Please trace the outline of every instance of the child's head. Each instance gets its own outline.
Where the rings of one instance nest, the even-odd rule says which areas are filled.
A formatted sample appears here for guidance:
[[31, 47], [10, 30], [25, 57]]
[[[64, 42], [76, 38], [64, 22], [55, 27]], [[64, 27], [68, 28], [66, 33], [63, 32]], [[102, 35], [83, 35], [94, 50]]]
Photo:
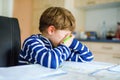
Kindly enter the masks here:
[[53, 26], [57, 29], [60, 30], [71, 30], [69, 31], [73, 32], [75, 28], [75, 21], [74, 17], [71, 13], [71, 12], [64, 8], [60, 7], [51, 7], [47, 9], [46, 9], [41, 16], [39, 24], [39, 28], [40, 32], [44, 32], [48, 27], [52, 25]]
[[[39, 24], [39, 29], [41, 33], [45, 33], [45, 34], [47, 33], [48, 34], [47, 37], [48, 38], [53, 42], [53, 39], [51, 39], [52, 37], [56, 38], [57, 37], [60, 39], [58, 40], [57, 38], [57, 42], [55, 40], [53, 44], [56, 42], [58, 45], [58, 42], [60, 42], [60, 40], [64, 37], [69, 33], [69, 34], [73, 32], [75, 28], [75, 19], [71, 12], [64, 8], [60, 7], [51, 7], [47, 9], [46, 9], [41, 16]], [[52, 34], [48, 32], [52, 32], [50, 31], [56, 31], [58, 32], [51, 35]], [[62, 35], [62, 37], [59, 36], [61, 35], [54, 35], [56, 34], [58, 33]]]

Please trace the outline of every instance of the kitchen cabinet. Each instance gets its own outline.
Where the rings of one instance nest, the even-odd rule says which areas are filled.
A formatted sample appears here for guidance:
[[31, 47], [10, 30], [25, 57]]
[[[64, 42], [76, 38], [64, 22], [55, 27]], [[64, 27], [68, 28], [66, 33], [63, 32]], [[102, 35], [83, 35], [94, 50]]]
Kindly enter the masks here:
[[84, 44], [91, 50], [94, 56], [94, 60], [96, 61], [105, 62], [113, 63], [120, 64], [120, 43], [111, 43], [97, 42], [81, 42]]
[[95, 5], [96, 3], [96, 1], [94, 0], [75, 0], [75, 7], [85, 7], [91, 5]]
[[97, 5], [101, 5], [101, 7], [103, 3], [104, 4], [115, 3], [120, 2], [120, 0], [74, 0], [75, 2], [74, 3], [75, 7], [80, 8], [85, 8], [92, 7], [96, 7]]
[[120, 2], [120, 0], [93, 0], [96, 1], [96, 4], [106, 4], [113, 3]]

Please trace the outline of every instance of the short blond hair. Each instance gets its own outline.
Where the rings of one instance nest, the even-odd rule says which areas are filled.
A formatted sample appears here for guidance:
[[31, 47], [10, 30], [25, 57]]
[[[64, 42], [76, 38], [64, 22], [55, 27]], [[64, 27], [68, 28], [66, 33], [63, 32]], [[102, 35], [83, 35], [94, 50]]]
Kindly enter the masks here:
[[56, 29], [61, 30], [71, 30], [69, 31], [73, 32], [75, 28], [75, 19], [71, 12], [68, 10], [64, 8], [60, 7], [50, 7], [44, 11], [40, 18], [39, 24], [39, 28], [40, 32], [42, 32], [46, 30], [49, 26], [53, 25]]

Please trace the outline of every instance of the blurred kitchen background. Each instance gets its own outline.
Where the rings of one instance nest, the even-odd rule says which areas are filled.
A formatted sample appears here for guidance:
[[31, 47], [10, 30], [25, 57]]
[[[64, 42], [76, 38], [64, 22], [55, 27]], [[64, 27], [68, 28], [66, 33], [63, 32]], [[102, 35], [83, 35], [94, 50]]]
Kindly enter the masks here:
[[38, 31], [39, 19], [41, 15], [44, 10], [51, 6], [59, 6], [64, 7], [68, 9], [72, 12], [76, 19], [76, 28], [74, 33], [76, 37], [77, 38], [83, 43], [85, 44], [91, 49], [95, 56], [95, 60], [100, 61], [115, 63], [116, 63], [120, 64], [120, 22], [120, 0], [0, 0], [0, 16], [16, 17], [19, 21], [21, 32], [21, 38], [22, 42], [23, 42], [25, 38], [26, 38], [32, 34], [36, 34], [41, 32]]

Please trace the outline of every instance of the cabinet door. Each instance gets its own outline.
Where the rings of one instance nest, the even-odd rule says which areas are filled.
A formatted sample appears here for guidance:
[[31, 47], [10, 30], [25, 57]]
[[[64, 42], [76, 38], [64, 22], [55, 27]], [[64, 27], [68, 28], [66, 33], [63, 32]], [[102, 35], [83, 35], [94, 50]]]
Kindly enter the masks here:
[[80, 8], [85, 7], [96, 4], [96, 0], [75, 0], [75, 7], [82, 7]]
[[93, 51], [94, 57], [95, 62], [96, 61], [105, 62], [119, 64], [120, 62], [120, 58], [115, 57], [114, 54], [110, 53], [103, 53], [99, 52], [101, 53]]
[[113, 58], [119, 61], [116, 62], [119, 64], [120, 64], [120, 53], [117, 53], [113, 55]]
[[94, 56], [94, 60], [96, 61], [105, 62], [113, 63], [120, 64], [120, 43], [108, 43], [94, 42], [81, 42], [84, 44], [91, 50]]
[[114, 0], [114, 2], [120, 2], [120, 0]]
[[115, 2], [115, 0], [96, 0], [96, 4], [104, 4], [108, 3]]
[[120, 59], [120, 52], [119, 47], [120, 49], [120, 44], [112, 43], [91, 43], [91, 49], [94, 53], [96, 62], [97, 61], [101, 61], [113, 63], [119, 63]]
[[73, 0], [76, 2], [74, 2], [76, 7], [85, 8], [85, 7], [88, 8], [86, 7], [92, 6], [101, 5], [102, 7], [102, 4], [107, 4], [111, 3], [120, 2], [120, 0]]

